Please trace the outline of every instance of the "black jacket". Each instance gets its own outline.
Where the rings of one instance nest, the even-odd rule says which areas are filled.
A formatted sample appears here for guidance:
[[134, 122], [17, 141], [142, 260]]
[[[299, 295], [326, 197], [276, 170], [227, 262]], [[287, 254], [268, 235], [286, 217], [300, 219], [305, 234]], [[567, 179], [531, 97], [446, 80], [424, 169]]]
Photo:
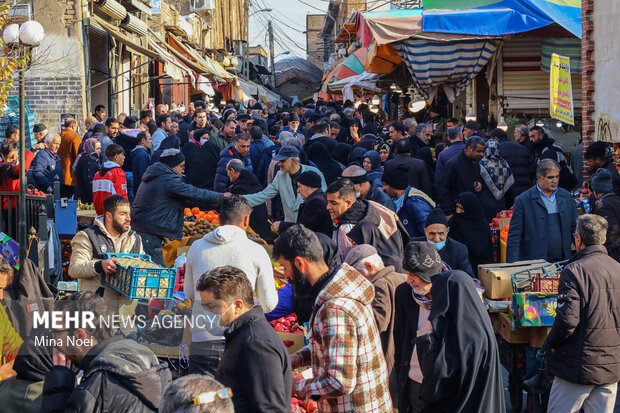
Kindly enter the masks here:
[[367, 200], [373, 201], [378, 203], [386, 207], [392, 211], [396, 212], [396, 208], [392, 199], [384, 192], [382, 188], [383, 184], [381, 179], [377, 179], [373, 181], [369, 181], [371, 187], [368, 193], [365, 198]]
[[514, 179], [514, 183], [512, 187], [513, 193], [513, 197], [517, 196], [528, 189], [532, 186], [535, 175], [536, 166], [534, 161], [534, 157], [528, 148], [517, 143], [504, 139], [499, 144], [500, 156], [506, 160], [513, 174]]
[[608, 227], [605, 246], [610, 256], [620, 263], [620, 197], [611, 192], [604, 195], [593, 203], [592, 213], [602, 216], [608, 221]]
[[267, 321], [260, 306], [256, 306], [232, 322], [224, 335], [226, 344], [216, 375], [216, 379], [232, 390], [234, 407], [236, 412], [272, 412], [291, 413], [291, 399], [292, 377], [291, 364], [287, 350], [283, 342]]
[[[95, 413], [107, 411], [112, 412], [127, 411], [128, 408], [133, 412], [153, 412], [158, 410], [163, 390], [171, 381], [171, 374], [165, 363], [160, 363], [150, 349], [121, 336], [115, 336], [98, 344], [89, 351], [79, 366], [85, 371], [80, 385], [75, 388], [75, 374], [66, 367], [55, 366], [45, 377], [42, 413], [59, 412], [74, 412]], [[58, 400], [58, 394], [64, 394], [64, 405], [49, 402], [51, 396]]]
[[[231, 194], [242, 195], [251, 194], [259, 192], [263, 189], [258, 179], [253, 173], [246, 169], [241, 171], [241, 172], [237, 180], [229, 185], [229, 191]], [[271, 230], [268, 220], [268, 216], [266, 204], [264, 203], [253, 207], [250, 217], [250, 226], [255, 232], [259, 234], [263, 240], [272, 239]], [[192, 143], [190, 142], [186, 147]]]
[[213, 190], [215, 175], [219, 159], [219, 148], [212, 142], [207, 141], [201, 146], [191, 140], [183, 146], [182, 151], [185, 157], [186, 166], [185, 167], [185, 181], [191, 185], [201, 188]]
[[[467, 247], [463, 244], [447, 236], [445, 246], [438, 252], [443, 262], [447, 264], [452, 270], [460, 270], [465, 272], [474, 278], [474, 273], [471, 264], [469, 260]], [[415, 237], [409, 241], [427, 241], [427, 237]]]
[[90, 155], [86, 154], [82, 154], [76, 166], [75, 171], [76, 182], [75, 193], [75, 198], [79, 200], [83, 203], [93, 203], [93, 196], [92, 181], [94, 176], [101, 168], [100, 158], [95, 154]]
[[620, 264], [607, 255], [605, 248], [600, 245], [593, 245], [585, 248], [573, 256], [568, 264], [563, 269], [560, 277], [555, 321], [547, 340], [553, 351], [549, 367], [550, 373], [567, 381], [583, 385], [604, 385], [619, 382], [620, 376]]
[[132, 150], [136, 147], [137, 143], [137, 138], [120, 132], [115, 139], [115, 143], [120, 145], [123, 149], [125, 153], [125, 161], [121, 166], [124, 172], [132, 172]]
[[180, 240], [182, 236], [184, 202], [189, 201], [216, 204], [220, 201], [222, 195], [209, 190], [201, 189], [185, 183], [180, 175], [163, 163], [157, 162], [147, 168], [133, 203], [131, 218], [131, 226], [136, 231]]
[[246, 169], [248, 169], [253, 173], [253, 166], [249, 154], [243, 157], [238, 154], [233, 145], [231, 145], [220, 152], [219, 156], [220, 156], [215, 175], [213, 187], [216, 192], [226, 192], [230, 183], [226, 169], [228, 162], [233, 159], [238, 159], [242, 161]]
[[482, 182], [480, 171], [480, 166], [478, 161], [473, 161], [462, 152], [447, 163], [442, 178], [442, 185], [439, 199], [441, 209], [448, 215], [454, 214], [455, 210], [454, 203], [458, 195], [464, 192], [474, 192], [474, 182]]
[[418, 328], [419, 306], [413, 298], [411, 285], [404, 283], [396, 288], [394, 301], [395, 299], [394, 340], [395, 349], [394, 358], [394, 369], [397, 379], [398, 409], [399, 413], [412, 413], [409, 408], [407, 383], [409, 379], [408, 375]]
[[[324, 192], [319, 187], [300, 205], [297, 217], [297, 224], [302, 224], [312, 231], [322, 233], [331, 238], [333, 231], [333, 224], [329, 213], [326, 209], [327, 203]], [[287, 229], [295, 224], [291, 222], [280, 222], [279, 233], [283, 233]]]
[[412, 156], [416, 156], [417, 158], [417, 152], [421, 149], [425, 147], [430, 146], [429, 145], [425, 143], [420, 139], [416, 136], [410, 136], [409, 138], [411, 145], [411, 152]]
[[432, 197], [432, 190], [427, 168], [425, 163], [421, 160], [413, 157], [408, 154], [396, 155], [396, 158], [388, 160], [385, 164], [385, 170], [400, 165], [404, 165], [409, 170], [408, 181], [409, 186], [420, 190]]

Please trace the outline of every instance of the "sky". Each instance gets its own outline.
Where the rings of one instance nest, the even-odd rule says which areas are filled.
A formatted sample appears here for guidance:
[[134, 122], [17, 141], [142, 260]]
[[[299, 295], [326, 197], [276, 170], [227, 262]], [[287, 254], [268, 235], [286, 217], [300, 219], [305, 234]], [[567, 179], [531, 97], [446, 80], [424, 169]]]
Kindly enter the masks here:
[[[271, 17], [274, 28], [274, 48], [277, 61], [283, 58], [294, 56], [306, 58], [306, 35], [304, 34], [307, 14], [321, 14], [321, 10], [325, 13], [329, 2], [325, 0], [252, 0], [250, 8], [250, 17], [249, 34], [251, 46], [262, 44], [266, 51], [269, 52], [269, 44], [267, 34], [267, 22]], [[272, 8], [272, 12], [260, 12], [252, 14], [253, 12], [265, 8]], [[278, 55], [287, 50], [292, 53], [286, 55]]]

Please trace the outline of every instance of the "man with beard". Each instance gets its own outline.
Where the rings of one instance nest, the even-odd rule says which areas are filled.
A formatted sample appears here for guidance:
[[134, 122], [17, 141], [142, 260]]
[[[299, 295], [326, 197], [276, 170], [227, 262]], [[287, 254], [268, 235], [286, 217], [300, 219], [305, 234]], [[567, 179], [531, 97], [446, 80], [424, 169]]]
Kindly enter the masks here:
[[69, 276], [73, 279], [80, 279], [80, 290], [89, 290], [103, 297], [112, 310], [118, 311], [120, 305], [130, 303], [129, 299], [115, 290], [101, 284], [100, 280], [102, 274], [117, 274], [116, 258], [104, 259], [104, 253], [121, 253], [144, 254], [141, 237], [130, 229], [131, 217], [130, 205], [128, 200], [122, 196], [116, 194], [107, 197], [103, 202], [104, 214], [96, 218], [92, 226], [76, 234], [71, 242], [72, 254], [69, 266]]
[[212, 142], [218, 147], [219, 151], [223, 151], [229, 146], [232, 139], [236, 134], [236, 130], [239, 123], [234, 119], [230, 119], [225, 120], [222, 130], [218, 132], [211, 135], [209, 139]]
[[505, 412], [500, 363], [496, 340], [487, 312], [469, 275], [462, 271], [456, 270], [442, 272], [442, 261], [436, 249], [427, 242], [414, 241], [408, 244], [404, 252], [403, 267], [407, 274], [407, 282], [396, 289], [395, 298], [395, 363], [399, 366], [399, 411], [404, 413], [431, 412], [460, 412], [479, 413], [490, 412], [501, 413]]

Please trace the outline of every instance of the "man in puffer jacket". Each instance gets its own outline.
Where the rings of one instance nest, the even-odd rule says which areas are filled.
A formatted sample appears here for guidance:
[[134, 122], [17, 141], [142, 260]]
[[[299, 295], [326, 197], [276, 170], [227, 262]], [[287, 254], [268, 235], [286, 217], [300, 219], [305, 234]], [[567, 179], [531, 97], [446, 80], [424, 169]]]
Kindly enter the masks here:
[[[69, 322], [61, 329], [54, 330], [54, 338], [59, 342], [56, 346], [65, 356], [67, 361], [74, 363], [84, 372], [79, 385], [75, 386], [75, 374], [60, 357], [55, 360], [56, 366], [46, 374], [43, 391], [42, 412], [112, 412], [131, 411], [136, 413], [157, 411], [165, 388], [171, 381], [171, 374], [165, 363], [161, 363], [150, 349], [120, 335], [113, 335], [112, 328], [105, 325], [99, 320], [106, 319], [112, 324], [111, 314], [102, 298], [89, 291], [81, 291], [66, 298], [56, 309], [74, 313], [88, 312], [94, 315], [95, 329], [81, 328], [69, 328]], [[83, 346], [71, 345], [72, 339], [85, 339]], [[50, 401], [50, 397], [54, 397], [54, 402]], [[57, 402], [63, 400], [63, 405]]]
[[577, 219], [574, 241], [577, 252], [563, 269], [560, 276], [555, 320], [546, 342], [553, 350], [547, 371], [554, 377], [549, 398], [548, 413], [578, 412], [583, 407], [586, 412], [613, 413], [616, 396], [617, 384], [620, 378], [620, 264], [609, 257], [604, 245], [608, 221], [598, 215], [586, 214]]
[[214, 180], [214, 190], [218, 192], [226, 192], [230, 184], [230, 180], [228, 176], [226, 167], [231, 159], [240, 159], [244, 164], [245, 168], [254, 173], [252, 166], [251, 158], [248, 155], [250, 151], [250, 136], [246, 134], [236, 134], [232, 140], [232, 145], [220, 152], [220, 159], [218, 163], [216, 174]]
[[217, 204], [223, 195], [215, 192], [195, 187], [184, 182], [182, 176], [185, 164], [183, 153], [177, 149], [165, 149], [159, 161], [149, 166], [144, 174], [132, 208], [132, 227], [141, 236], [145, 252], [157, 263], [164, 265], [162, 250], [162, 236], [178, 240], [182, 238], [183, 218], [183, 212], [186, 201], [203, 204]]

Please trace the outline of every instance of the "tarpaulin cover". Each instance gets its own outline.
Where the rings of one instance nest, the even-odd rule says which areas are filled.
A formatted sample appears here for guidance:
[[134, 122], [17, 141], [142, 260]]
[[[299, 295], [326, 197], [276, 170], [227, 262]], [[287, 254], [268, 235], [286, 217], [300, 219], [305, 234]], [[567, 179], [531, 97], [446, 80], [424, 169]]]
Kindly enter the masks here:
[[438, 86], [442, 86], [451, 103], [467, 85], [484, 67], [492, 57], [500, 41], [491, 39], [480, 39], [443, 42], [418, 39], [407, 39], [393, 44], [394, 48], [405, 62], [407, 67], [412, 75], [413, 81], [428, 100], [432, 100]]
[[391, 73], [402, 61], [402, 59], [390, 44], [381, 45], [373, 44], [368, 53], [365, 65], [365, 70], [370, 73], [387, 74]]
[[370, 46], [373, 41], [380, 45], [390, 43], [408, 38], [422, 30], [422, 8], [415, 8], [413, 9], [404, 9], [358, 13], [356, 19], [356, 29], [358, 38], [364, 47]]
[[368, 52], [368, 48], [362, 47], [347, 57], [332, 70], [326, 78], [324, 82], [324, 86], [331, 82], [360, 74], [365, 71], [365, 65]]
[[476, 35], [501, 36], [526, 32], [556, 23], [560, 25], [579, 38], [582, 38], [581, 17], [581, 0], [425, 0], [422, 24], [423, 32], [450, 33]]

